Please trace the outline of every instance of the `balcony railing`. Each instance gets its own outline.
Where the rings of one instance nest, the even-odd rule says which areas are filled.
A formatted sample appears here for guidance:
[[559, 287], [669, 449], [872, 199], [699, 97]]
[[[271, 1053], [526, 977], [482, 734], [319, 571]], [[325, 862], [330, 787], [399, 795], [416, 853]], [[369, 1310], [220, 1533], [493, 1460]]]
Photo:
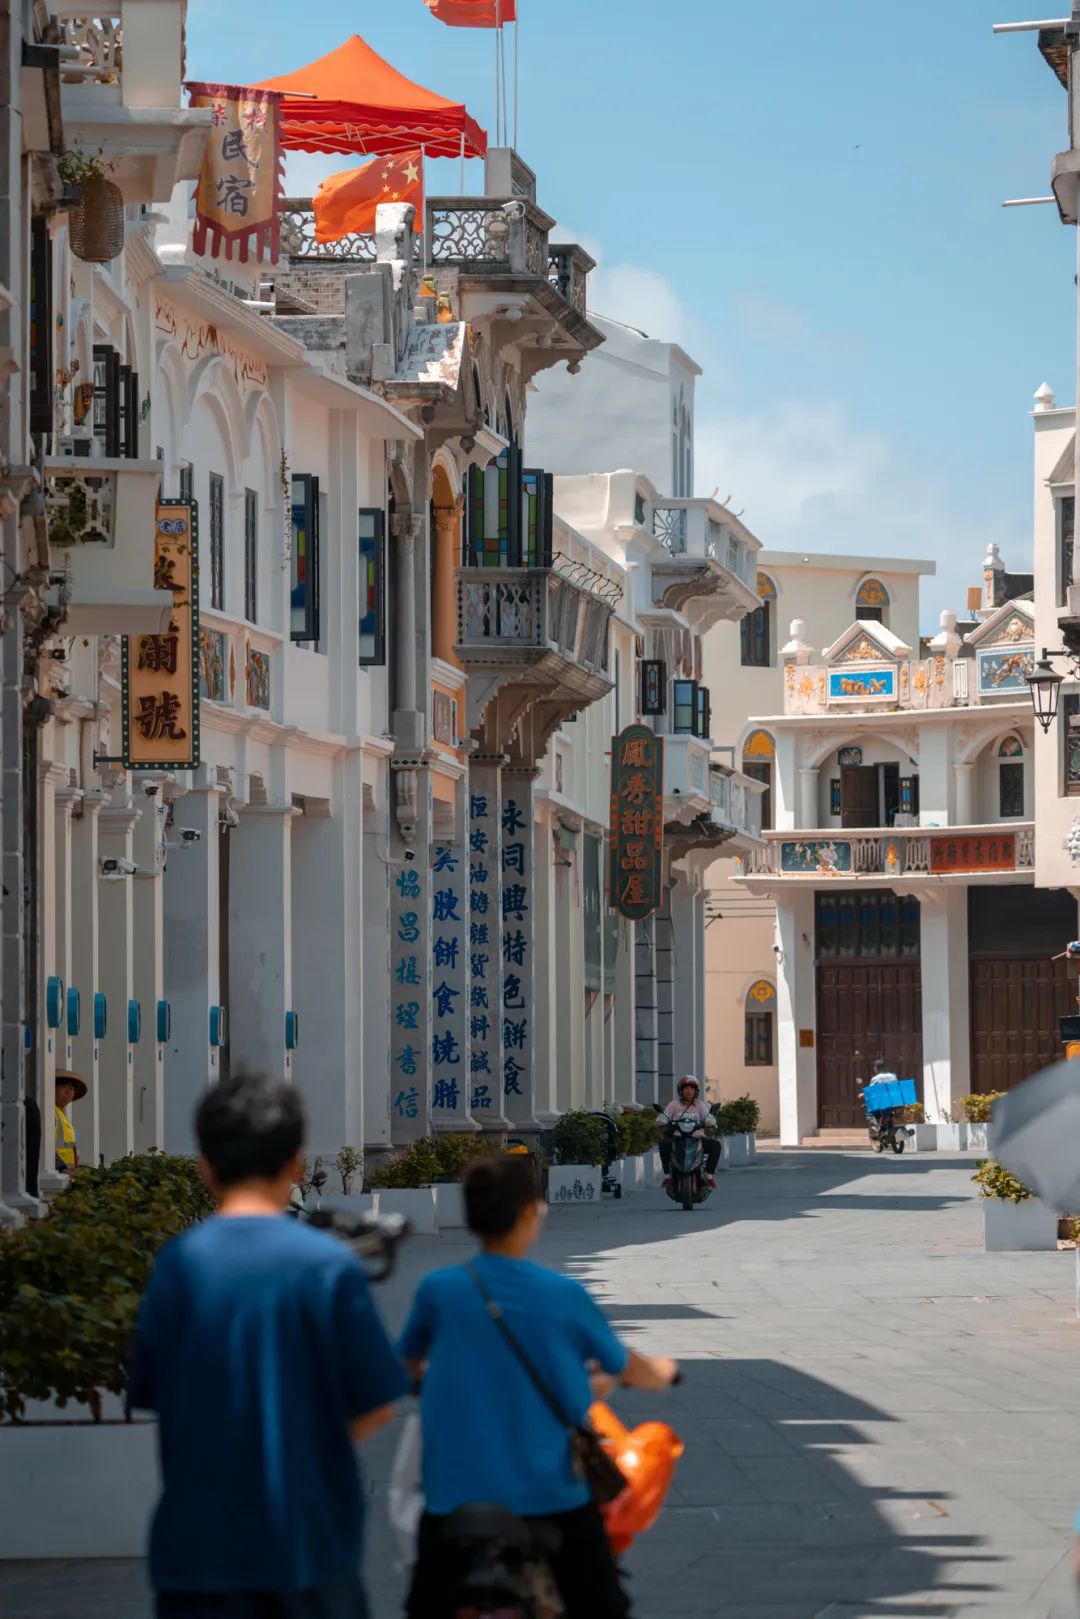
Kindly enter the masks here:
[[713, 765], [710, 770], [710, 796], [713, 820], [751, 838], [758, 839], [761, 835], [761, 794], [734, 773]]
[[[417, 264], [514, 275], [530, 275], [548, 282], [578, 315], [587, 315], [587, 279], [594, 262], [579, 244], [548, 244], [549, 217], [527, 199], [471, 198], [430, 198], [426, 210], [427, 247], [420, 233], [413, 234], [413, 253]], [[332, 243], [317, 242], [312, 198], [291, 197], [284, 199], [281, 231], [282, 251], [294, 260], [364, 264], [376, 261], [376, 240], [373, 234], [350, 234]]]
[[827, 830], [765, 832], [762, 846], [749, 852], [741, 875], [779, 877], [817, 881], [957, 876], [1032, 871], [1034, 866], [1034, 824], [1020, 822], [948, 829], [906, 828], [867, 832], [838, 832]]
[[652, 512], [652, 535], [673, 555], [684, 555], [687, 549], [687, 513], [686, 508], [654, 505]]
[[484, 661], [513, 662], [515, 654], [527, 654], [535, 662], [537, 653], [552, 652], [589, 673], [606, 675], [609, 663], [609, 626], [613, 603], [577, 586], [551, 568], [482, 569], [470, 568], [458, 570], [458, 652], [467, 664], [471, 656], [482, 656]]
[[713, 560], [728, 568], [741, 582], [748, 585], [752, 584], [752, 570], [748, 547], [725, 527], [724, 522], [709, 514], [707, 501], [686, 499], [653, 504], [651, 526], [653, 535], [672, 555]]

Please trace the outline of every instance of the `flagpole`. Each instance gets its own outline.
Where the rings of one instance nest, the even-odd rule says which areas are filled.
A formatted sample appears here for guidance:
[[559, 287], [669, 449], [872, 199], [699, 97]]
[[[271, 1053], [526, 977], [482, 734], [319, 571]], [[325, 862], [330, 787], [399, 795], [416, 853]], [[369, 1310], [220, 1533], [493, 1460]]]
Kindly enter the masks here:
[[503, 138], [505, 144], [509, 141], [509, 104], [508, 79], [505, 50], [505, 26], [500, 22], [497, 30], [500, 44], [500, 53], [502, 64], [503, 105]]
[[465, 196], [465, 154], [466, 150], [464, 125], [461, 133], [460, 156], [460, 185], [459, 194]]
[[500, 45], [501, 23], [500, 17], [501, 11], [501, 0], [496, 0], [495, 9], [496, 24], [494, 33], [495, 47], [495, 80], [496, 102], [496, 146], [501, 145], [500, 111], [501, 107]]

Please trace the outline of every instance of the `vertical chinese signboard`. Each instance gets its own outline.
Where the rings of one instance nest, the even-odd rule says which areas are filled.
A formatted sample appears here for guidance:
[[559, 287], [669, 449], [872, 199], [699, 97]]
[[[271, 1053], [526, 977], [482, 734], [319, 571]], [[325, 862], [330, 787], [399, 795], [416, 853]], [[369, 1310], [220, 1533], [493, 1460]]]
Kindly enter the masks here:
[[283, 173], [280, 127], [280, 92], [201, 82], [188, 84], [192, 109], [211, 109], [210, 131], [195, 198], [194, 252], [232, 258], [234, 247], [241, 261], [246, 263], [254, 247], [254, 258], [278, 259]]
[[198, 556], [197, 509], [195, 501], [160, 499], [157, 507], [152, 588], [171, 592], [173, 605], [166, 632], [123, 639], [122, 654], [123, 759], [126, 769], [196, 769], [200, 760], [199, 697]]
[[609, 905], [630, 920], [642, 921], [661, 905], [662, 897], [663, 805], [663, 739], [643, 725], [630, 725], [612, 739]]

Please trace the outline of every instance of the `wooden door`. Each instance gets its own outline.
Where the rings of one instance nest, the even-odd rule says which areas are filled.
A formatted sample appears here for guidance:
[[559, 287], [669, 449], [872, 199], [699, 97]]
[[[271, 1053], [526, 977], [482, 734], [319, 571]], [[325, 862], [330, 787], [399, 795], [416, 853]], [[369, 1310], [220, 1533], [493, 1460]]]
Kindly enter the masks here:
[[877, 827], [881, 825], [878, 784], [878, 766], [843, 766], [841, 770], [841, 819], [843, 828]]
[[865, 1123], [865, 1112], [855, 1080], [859, 1077], [869, 1080], [879, 1056], [886, 1070], [922, 1082], [921, 986], [919, 961], [822, 962], [817, 969], [817, 1047], [819, 1123], [823, 1128], [852, 1128]]
[[1007, 1090], [1041, 1068], [1064, 1057], [1059, 1035], [1059, 1017], [1076, 1012], [1076, 984], [1068, 978], [1066, 961], [1042, 957], [1017, 958], [1002, 955], [970, 960], [972, 1091], [981, 1093]]

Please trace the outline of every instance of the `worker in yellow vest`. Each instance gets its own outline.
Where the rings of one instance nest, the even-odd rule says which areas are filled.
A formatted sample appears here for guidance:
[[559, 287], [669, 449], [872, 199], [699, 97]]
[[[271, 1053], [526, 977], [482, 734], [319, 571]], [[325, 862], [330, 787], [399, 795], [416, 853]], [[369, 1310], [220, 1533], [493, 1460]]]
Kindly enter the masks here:
[[86, 1082], [78, 1075], [68, 1070], [57, 1070], [55, 1082], [55, 1167], [57, 1172], [70, 1174], [77, 1170], [79, 1164], [75, 1129], [67, 1113], [72, 1103], [86, 1096], [88, 1088]]

